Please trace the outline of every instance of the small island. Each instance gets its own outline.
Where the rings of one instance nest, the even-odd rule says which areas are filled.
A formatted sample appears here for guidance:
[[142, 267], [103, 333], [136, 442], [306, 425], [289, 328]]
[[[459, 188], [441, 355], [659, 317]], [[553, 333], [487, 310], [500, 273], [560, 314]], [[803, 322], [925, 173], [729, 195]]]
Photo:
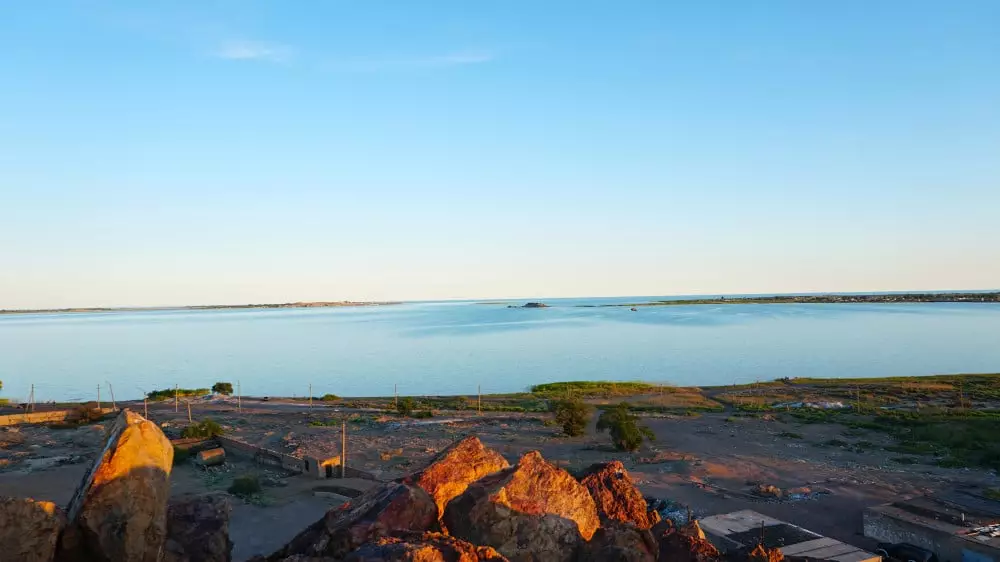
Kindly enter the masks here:
[[529, 308], [533, 309], [542, 308], [548, 308], [549, 305], [539, 302], [529, 302], [521, 306], [509, 305], [508, 304], [507, 308]]

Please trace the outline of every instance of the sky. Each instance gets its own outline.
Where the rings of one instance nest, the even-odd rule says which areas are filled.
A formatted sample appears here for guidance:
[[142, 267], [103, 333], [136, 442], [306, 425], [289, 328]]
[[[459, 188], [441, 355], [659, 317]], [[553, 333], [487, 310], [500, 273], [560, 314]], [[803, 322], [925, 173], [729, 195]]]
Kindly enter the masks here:
[[305, 301], [968, 289], [1000, 289], [1000, 2], [985, 0], [702, 1], [361, 1], [64, 1], [6, 2], [0, 13], [0, 308], [222, 304]]

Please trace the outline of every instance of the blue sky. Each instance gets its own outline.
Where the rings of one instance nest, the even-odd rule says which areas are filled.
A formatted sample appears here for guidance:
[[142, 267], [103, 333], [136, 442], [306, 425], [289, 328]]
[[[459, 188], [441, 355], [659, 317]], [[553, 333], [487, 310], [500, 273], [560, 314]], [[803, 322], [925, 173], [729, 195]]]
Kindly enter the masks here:
[[1000, 2], [984, 1], [676, 2], [425, 2], [67, 1], [50, 3], [12, 2], [0, 7], [0, 105], [0, 308], [438, 298], [998, 288], [1000, 278]]

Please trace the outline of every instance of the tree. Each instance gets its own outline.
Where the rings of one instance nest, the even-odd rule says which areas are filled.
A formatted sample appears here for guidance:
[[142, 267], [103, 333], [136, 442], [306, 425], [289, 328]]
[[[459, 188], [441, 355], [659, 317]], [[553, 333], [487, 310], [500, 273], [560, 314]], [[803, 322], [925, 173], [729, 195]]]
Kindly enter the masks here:
[[233, 392], [233, 385], [228, 382], [216, 382], [211, 389], [213, 393], [225, 395], [231, 395]]
[[398, 413], [404, 416], [409, 416], [412, 414], [415, 407], [415, 401], [410, 397], [404, 397], [398, 401], [397, 408]]
[[553, 402], [551, 410], [554, 412], [556, 421], [562, 428], [564, 433], [568, 436], [578, 436], [584, 433], [591, 416], [591, 412], [590, 407], [579, 398], [575, 397], [569, 397], [564, 399]]
[[615, 406], [602, 412], [597, 423], [598, 432], [608, 431], [615, 447], [623, 451], [637, 451], [644, 440], [654, 440], [655, 436], [649, 428], [639, 423], [639, 418], [630, 412], [630, 405], [626, 402], [622, 402]]

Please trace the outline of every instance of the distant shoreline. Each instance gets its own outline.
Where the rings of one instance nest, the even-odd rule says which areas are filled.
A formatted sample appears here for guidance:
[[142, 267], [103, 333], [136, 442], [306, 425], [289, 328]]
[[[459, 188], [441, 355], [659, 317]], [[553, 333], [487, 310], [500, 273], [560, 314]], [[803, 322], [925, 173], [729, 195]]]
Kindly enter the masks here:
[[[953, 292], [850, 294], [775, 295], [767, 296], [722, 296], [715, 298], [689, 298], [674, 300], [659, 300], [625, 303], [583, 304], [570, 305], [577, 308], [673, 306], [682, 305], [763, 304], [837, 304], [860, 303], [1000, 303], [1000, 291], [986, 292]], [[0, 309], [0, 315], [19, 314], [50, 314], [114, 312], [226, 310], [255, 309], [284, 309], [387, 306], [403, 304], [407, 301], [318, 301], [285, 303], [225, 305], [204, 305], [149, 307], [87, 307], [48, 309]], [[505, 305], [509, 308], [523, 308], [527, 306], [511, 306], [511, 300], [470, 302], [475, 305]], [[534, 301], [528, 308], [548, 308], [561, 305], [550, 305]], [[603, 297], [593, 297], [597, 300]]]
[[988, 292], [986, 293], [914, 293], [868, 294], [788, 295], [745, 297], [725, 297], [677, 300], [666, 300], [632, 303], [597, 304], [591, 305], [576, 305], [580, 307], [644, 307], [651, 306], [745, 304], [826, 304], [869, 303], [949, 303], [960, 302], [983, 303], [1000, 303], [1000, 292]]
[[243, 309], [266, 309], [356, 307], [398, 305], [402, 302], [348, 301], [332, 301], [330, 302], [308, 302], [261, 304], [177, 306], [171, 307], [102, 307], [80, 308], [46, 309], [22, 309], [0, 310], [0, 314], [38, 314], [116, 312], [161, 311], [210, 310]]

